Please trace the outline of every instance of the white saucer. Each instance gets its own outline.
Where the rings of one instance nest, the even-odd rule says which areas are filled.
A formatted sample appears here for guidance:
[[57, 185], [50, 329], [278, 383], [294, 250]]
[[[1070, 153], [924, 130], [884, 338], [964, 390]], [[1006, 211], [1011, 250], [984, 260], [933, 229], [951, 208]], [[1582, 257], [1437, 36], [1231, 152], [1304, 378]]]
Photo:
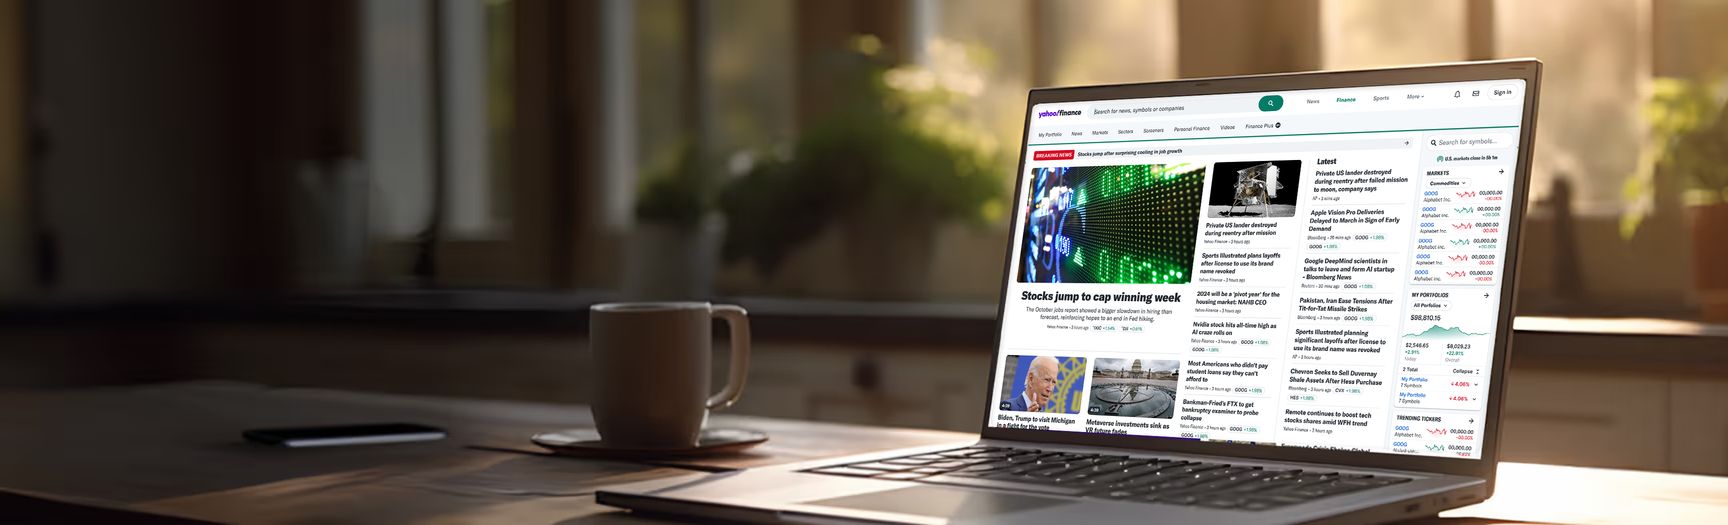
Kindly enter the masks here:
[[596, 430], [589, 428], [575, 428], [537, 434], [530, 439], [537, 445], [561, 455], [607, 459], [653, 459], [707, 457], [736, 453], [768, 441], [766, 433], [751, 430], [719, 428], [702, 430], [696, 446], [687, 448], [645, 448], [613, 445], [603, 441]]

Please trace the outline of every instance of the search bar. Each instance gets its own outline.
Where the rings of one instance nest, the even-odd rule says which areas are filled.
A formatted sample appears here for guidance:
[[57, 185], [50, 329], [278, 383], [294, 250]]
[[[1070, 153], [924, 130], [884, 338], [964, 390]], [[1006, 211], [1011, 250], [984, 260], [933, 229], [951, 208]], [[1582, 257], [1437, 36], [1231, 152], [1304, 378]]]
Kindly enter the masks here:
[[1476, 134], [1467, 134], [1432, 136], [1428, 138], [1429, 148], [1439, 150], [1502, 148], [1512, 147], [1512, 137], [1505, 133], [1480, 133]]

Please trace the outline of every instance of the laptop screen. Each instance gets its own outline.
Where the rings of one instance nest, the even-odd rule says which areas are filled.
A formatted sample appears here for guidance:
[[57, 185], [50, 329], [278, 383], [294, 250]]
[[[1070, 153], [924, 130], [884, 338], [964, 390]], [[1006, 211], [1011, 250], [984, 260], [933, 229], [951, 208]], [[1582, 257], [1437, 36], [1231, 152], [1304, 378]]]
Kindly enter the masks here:
[[1514, 176], [1526, 85], [1522, 79], [1052, 103], [1031, 107], [1003, 317], [990, 426], [1479, 459], [1499, 313]]

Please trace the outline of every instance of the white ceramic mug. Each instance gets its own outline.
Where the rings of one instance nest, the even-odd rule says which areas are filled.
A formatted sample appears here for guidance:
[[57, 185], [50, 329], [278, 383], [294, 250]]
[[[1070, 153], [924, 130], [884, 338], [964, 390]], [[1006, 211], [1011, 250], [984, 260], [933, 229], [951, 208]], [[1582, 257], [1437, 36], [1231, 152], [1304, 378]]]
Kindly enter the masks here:
[[[607, 444], [636, 448], [687, 448], [695, 446], [709, 411], [726, 408], [738, 400], [746, 383], [750, 356], [750, 335], [746, 310], [736, 305], [714, 305], [703, 302], [643, 303], [603, 303], [590, 308], [590, 348], [592, 355], [592, 411], [596, 429]], [[710, 395], [712, 348], [712, 319], [721, 318], [729, 323], [731, 354], [728, 383], [718, 393]]]

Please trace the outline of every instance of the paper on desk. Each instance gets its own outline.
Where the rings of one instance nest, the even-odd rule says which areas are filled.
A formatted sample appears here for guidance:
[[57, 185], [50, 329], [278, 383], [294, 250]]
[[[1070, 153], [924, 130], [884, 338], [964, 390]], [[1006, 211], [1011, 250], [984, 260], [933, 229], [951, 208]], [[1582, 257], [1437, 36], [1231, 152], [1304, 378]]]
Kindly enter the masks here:
[[288, 480], [243, 488], [144, 503], [134, 507], [140, 510], [224, 522], [265, 523], [469, 523], [482, 520], [515, 523], [552, 523], [610, 511], [593, 502], [592, 493], [601, 487], [673, 477], [689, 471], [598, 461], [565, 461], [539, 457], [475, 451], [436, 465], [390, 466]]

